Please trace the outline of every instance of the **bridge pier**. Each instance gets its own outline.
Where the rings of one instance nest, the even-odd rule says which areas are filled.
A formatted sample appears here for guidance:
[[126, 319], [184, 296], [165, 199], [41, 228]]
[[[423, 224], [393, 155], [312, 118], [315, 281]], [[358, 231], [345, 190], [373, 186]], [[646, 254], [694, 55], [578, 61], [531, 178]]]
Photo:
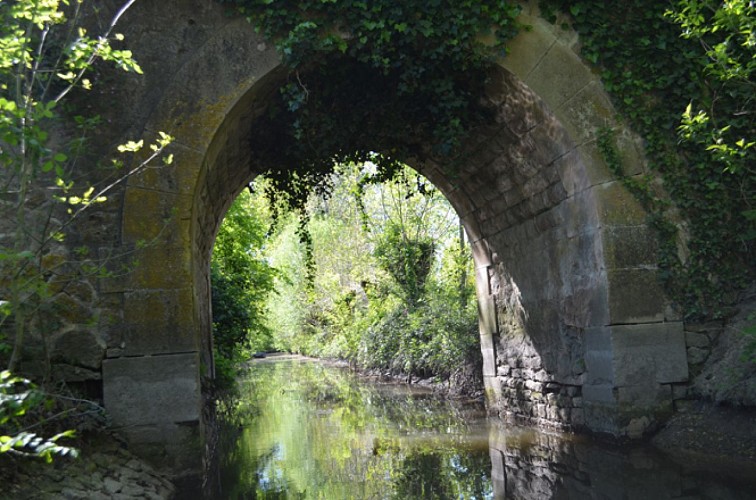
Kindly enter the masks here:
[[157, 468], [170, 472], [173, 477], [187, 477], [199, 475], [203, 471], [204, 448], [203, 442], [204, 432], [201, 421], [202, 409], [199, 357], [197, 352], [126, 357], [103, 360], [103, 381], [104, 403], [114, 428], [128, 439], [130, 448], [134, 453], [148, 458]]

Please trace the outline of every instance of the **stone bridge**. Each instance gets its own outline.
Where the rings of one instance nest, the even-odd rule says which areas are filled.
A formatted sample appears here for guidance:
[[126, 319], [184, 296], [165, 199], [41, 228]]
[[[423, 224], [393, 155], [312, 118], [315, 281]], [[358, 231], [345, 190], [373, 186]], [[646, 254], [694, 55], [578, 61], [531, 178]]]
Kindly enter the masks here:
[[[643, 209], [609, 170], [596, 141], [599, 128], [613, 127], [624, 171], [630, 176], [646, 173], [642, 143], [617, 117], [597, 75], [578, 57], [578, 35], [542, 20], [533, 2], [525, 6], [521, 19], [533, 29], [518, 35], [484, 96], [499, 110], [496, 122], [476, 132], [465, 147], [466, 159], [459, 177], [449, 179], [443, 164], [411, 164], [445, 194], [461, 218], [473, 247], [479, 309], [479, 328], [488, 403], [493, 413], [565, 429], [580, 429], [622, 436], [637, 436], [671, 412], [678, 385], [687, 382], [688, 370], [682, 322], [673, 312], [656, 278], [655, 238]], [[204, 438], [202, 419], [202, 379], [213, 375], [209, 266], [215, 233], [232, 200], [260, 170], [249, 138], [266, 110], [266, 102], [288, 76], [274, 51], [245, 20], [226, 15], [223, 7], [210, 0], [137, 1], [118, 25], [146, 74], [138, 76], [113, 75], [112, 84], [95, 89], [85, 102], [107, 122], [99, 142], [108, 146], [142, 136], [148, 141], [160, 130], [175, 136], [173, 165], [134, 175], [111, 200], [90, 213], [77, 240], [104, 255], [136, 252], [140, 265], [122, 277], [99, 280], [95, 289], [100, 322], [77, 341], [89, 341], [102, 360], [82, 378], [101, 379], [106, 410], [137, 448], [178, 471], [196, 468]]]

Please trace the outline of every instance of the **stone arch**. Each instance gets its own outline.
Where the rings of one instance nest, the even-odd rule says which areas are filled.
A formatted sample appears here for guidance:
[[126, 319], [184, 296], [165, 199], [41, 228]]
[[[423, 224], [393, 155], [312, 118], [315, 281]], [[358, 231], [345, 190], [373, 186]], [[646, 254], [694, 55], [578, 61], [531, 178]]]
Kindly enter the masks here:
[[[549, 25], [530, 3], [522, 14], [524, 22], [534, 27], [515, 38], [485, 96], [500, 110], [496, 123], [479, 130], [466, 148], [460, 176], [451, 180], [441, 164], [412, 165], [443, 191], [462, 218], [474, 251], [485, 381], [490, 408], [497, 413], [547, 425], [620, 434], [634, 433], [671, 408], [673, 384], [688, 379], [681, 323], [670, 312], [656, 278], [653, 239], [641, 207], [609, 172], [595, 141], [598, 127], [616, 127], [623, 166], [630, 176], [645, 171], [640, 143], [618, 120], [599, 80], [576, 54], [577, 35]], [[122, 197], [120, 246], [129, 249], [146, 240], [155, 242], [140, 251], [141, 265], [128, 277], [101, 285], [123, 322], [107, 333], [109, 348], [103, 366], [104, 401], [115, 422], [148, 454], [163, 453], [170, 442], [173, 470], [195, 469], [198, 455], [181, 451], [202, 439], [200, 374], [211, 372], [208, 263], [217, 226], [234, 197], [254, 173], [246, 137], [284, 73], [276, 55], [243, 19], [225, 17], [221, 6], [198, 0], [177, 0], [173, 2], [147, 2], [130, 12], [124, 28], [146, 73], [144, 86], [122, 90], [130, 103], [123, 109], [124, 130], [149, 135], [161, 129], [177, 137], [173, 167], [146, 171], [129, 179]]]

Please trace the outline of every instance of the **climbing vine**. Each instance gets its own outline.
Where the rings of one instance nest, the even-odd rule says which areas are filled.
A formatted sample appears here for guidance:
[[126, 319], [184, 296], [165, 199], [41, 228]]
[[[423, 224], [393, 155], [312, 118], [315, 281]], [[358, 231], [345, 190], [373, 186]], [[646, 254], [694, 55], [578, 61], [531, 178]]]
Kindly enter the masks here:
[[[560, 18], [579, 32], [583, 57], [596, 66], [619, 111], [645, 140], [648, 161], [654, 176], [633, 179], [616, 172], [647, 207], [661, 238], [659, 260], [662, 279], [688, 318], [718, 317], [754, 275], [756, 223], [754, 200], [756, 149], [754, 141], [754, 5], [749, 1], [631, 0], [611, 3], [597, 0], [541, 0], [544, 17]], [[272, 100], [265, 123], [255, 129], [253, 144], [275, 188], [286, 190], [292, 204], [302, 206], [313, 187], [328, 195], [327, 178], [336, 163], [371, 161], [379, 166], [377, 176], [391, 177], [403, 160], [442, 156], [452, 157], [468, 131], [490, 115], [479, 100], [489, 67], [521, 27], [517, 22], [520, 6], [505, 0], [360, 1], [306, 0], [296, 3], [271, 0], [218, 0], [246, 16], [267, 39], [275, 43], [289, 71], [287, 81]], [[606, 155], [614, 148], [611, 134], [603, 134], [600, 146]], [[663, 190], [654, 180], [663, 179]]]
[[[264, 160], [275, 186], [287, 190], [295, 204], [302, 204], [313, 185], [327, 191], [326, 181], [335, 163], [361, 163], [369, 160], [378, 165], [379, 175], [389, 177], [401, 166], [400, 161], [429, 155], [450, 155], [474, 124], [486, 116], [486, 111], [478, 100], [487, 70], [519, 28], [516, 20], [521, 8], [514, 2], [503, 0], [380, 0], [364, 1], [306, 0], [298, 2], [267, 0], [218, 0], [232, 6], [248, 18], [265, 37], [275, 43], [290, 71], [288, 80], [269, 108], [268, 123], [259, 129], [255, 145], [259, 151], [273, 153]], [[417, 144], [432, 144], [430, 151], [419, 151]]]
[[[580, 34], [583, 57], [600, 68], [602, 80], [620, 112], [645, 139], [649, 165], [663, 180], [664, 195], [653, 182], [653, 178], [629, 178], [616, 171], [651, 213], [652, 225], [660, 231], [661, 241], [659, 260], [662, 278], [688, 318], [718, 317], [754, 274], [756, 159], [754, 115], [756, 34], [753, 28], [756, 11], [752, 2], [676, 1], [631, 0], [626, 2], [605, 2], [594, 0], [542, 0], [541, 9], [556, 22], [558, 11], [570, 14], [567, 20]], [[612, 138], [604, 131], [598, 143], [611, 165]], [[675, 218], [688, 222], [673, 224]]]

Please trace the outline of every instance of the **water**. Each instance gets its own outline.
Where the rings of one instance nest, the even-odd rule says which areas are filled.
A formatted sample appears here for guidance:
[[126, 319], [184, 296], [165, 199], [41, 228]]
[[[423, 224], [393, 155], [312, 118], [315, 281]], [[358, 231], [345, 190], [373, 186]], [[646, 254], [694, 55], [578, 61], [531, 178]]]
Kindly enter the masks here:
[[438, 398], [426, 391], [395, 384], [383, 384], [362, 380], [344, 369], [299, 359], [256, 361], [242, 383], [241, 398], [224, 412], [220, 446], [223, 451], [218, 472], [216, 498], [230, 499], [275, 498], [298, 499], [480, 499], [503, 498], [544, 499], [756, 499], [756, 477], [735, 478], [705, 470], [687, 469], [647, 447], [618, 448], [577, 437], [546, 433], [487, 421], [482, 406], [456, 404]]

